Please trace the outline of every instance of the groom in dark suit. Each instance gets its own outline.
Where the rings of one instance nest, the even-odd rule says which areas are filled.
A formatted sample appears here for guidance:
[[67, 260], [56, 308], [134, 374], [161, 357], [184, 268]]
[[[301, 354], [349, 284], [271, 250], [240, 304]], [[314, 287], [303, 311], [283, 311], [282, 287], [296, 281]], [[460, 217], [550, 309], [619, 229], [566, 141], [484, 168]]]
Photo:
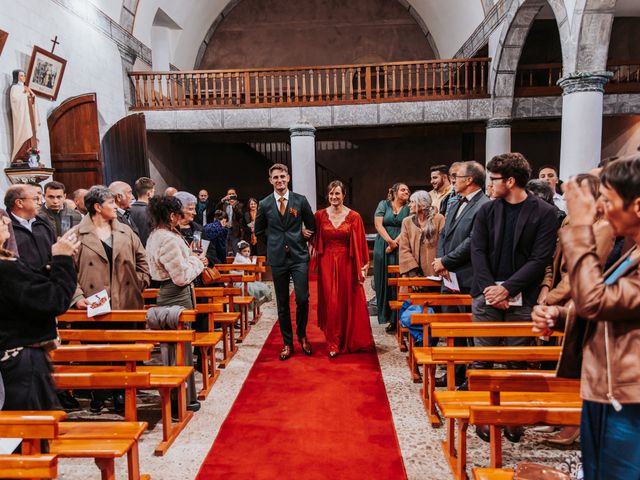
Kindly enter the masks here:
[[255, 235], [267, 244], [267, 254], [268, 262], [271, 267], [276, 296], [279, 324], [284, 343], [280, 356], [280, 360], [287, 360], [293, 353], [293, 335], [289, 302], [289, 281], [293, 280], [296, 302], [296, 334], [304, 354], [312, 355], [312, 348], [306, 336], [306, 329], [309, 307], [309, 286], [308, 273], [309, 255], [307, 241], [313, 235], [315, 228], [314, 215], [306, 197], [287, 190], [290, 179], [287, 166], [280, 164], [273, 164], [269, 170], [269, 180], [274, 188], [274, 193], [260, 201], [255, 222]]

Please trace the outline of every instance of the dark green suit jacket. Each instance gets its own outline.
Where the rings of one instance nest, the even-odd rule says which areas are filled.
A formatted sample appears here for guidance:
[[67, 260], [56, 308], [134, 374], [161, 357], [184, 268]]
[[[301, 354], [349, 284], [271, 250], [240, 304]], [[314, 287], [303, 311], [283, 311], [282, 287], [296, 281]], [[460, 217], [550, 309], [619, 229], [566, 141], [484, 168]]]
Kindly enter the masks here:
[[270, 266], [282, 266], [286, 264], [288, 259], [291, 263], [309, 262], [309, 255], [307, 243], [302, 234], [303, 224], [306, 229], [315, 231], [315, 222], [314, 215], [306, 198], [302, 195], [289, 191], [289, 198], [284, 216], [281, 216], [273, 193], [269, 195], [259, 202], [258, 210], [255, 222], [255, 235], [267, 245], [267, 258]]

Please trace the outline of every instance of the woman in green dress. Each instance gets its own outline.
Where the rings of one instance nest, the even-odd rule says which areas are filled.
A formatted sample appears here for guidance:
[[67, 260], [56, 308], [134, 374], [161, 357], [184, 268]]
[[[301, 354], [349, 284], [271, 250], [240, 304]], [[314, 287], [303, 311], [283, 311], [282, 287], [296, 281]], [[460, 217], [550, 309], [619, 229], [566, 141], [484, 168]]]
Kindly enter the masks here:
[[379, 203], [374, 215], [374, 222], [378, 234], [375, 241], [373, 260], [374, 264], [374, 282], [378, 314], [378, 323], [383, 324], [388, 323], [387, 332], [395, 332], [396, 325], [389, 307], [389, 301], [396, 299], [395, 290], [387, 285], [388, 271], [387, 266], [392, 265], [398, 265], [398, 241], [403, 219], [409, 215], [408, 201], [410, 194], [409, 188], [404, 183], [396, 183], [391, 187], [387, 198]]

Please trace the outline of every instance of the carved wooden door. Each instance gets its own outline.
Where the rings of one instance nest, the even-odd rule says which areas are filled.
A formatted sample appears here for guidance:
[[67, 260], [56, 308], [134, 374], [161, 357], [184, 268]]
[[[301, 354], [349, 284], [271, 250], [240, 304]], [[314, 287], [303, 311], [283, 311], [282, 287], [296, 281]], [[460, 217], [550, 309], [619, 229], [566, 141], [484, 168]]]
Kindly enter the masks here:
[[65, 184], [68, 195], [78, 188], [86, 188], [103, 182], [102, 162], [101, 162], [96, 93], [90, 93], [67, 99], [55, 109], [47, 119], [49, 130], [52, 165], [55, 170], [53, 178]]

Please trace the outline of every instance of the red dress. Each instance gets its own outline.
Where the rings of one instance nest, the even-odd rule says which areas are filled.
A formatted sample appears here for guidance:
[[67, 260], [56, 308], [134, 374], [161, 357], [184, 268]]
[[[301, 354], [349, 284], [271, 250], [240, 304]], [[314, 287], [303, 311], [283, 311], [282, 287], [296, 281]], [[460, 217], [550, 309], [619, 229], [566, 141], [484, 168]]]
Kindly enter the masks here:
[[359, 214], [351, 209], [344, 221], [336, 228], [331, 222], [325, 208], [315, 213], [317, 234], [314, 239], [315, 255], [315, 262], [318, 268], [318, 324], [325, 334], [328, 350], [346, 353], [372, 348], [374, 344], [371, 331], [370, 320], [363, 287], [360, 282], [363, 278], [361, 268], [369, 262], [369, 257], [363, 223]]

